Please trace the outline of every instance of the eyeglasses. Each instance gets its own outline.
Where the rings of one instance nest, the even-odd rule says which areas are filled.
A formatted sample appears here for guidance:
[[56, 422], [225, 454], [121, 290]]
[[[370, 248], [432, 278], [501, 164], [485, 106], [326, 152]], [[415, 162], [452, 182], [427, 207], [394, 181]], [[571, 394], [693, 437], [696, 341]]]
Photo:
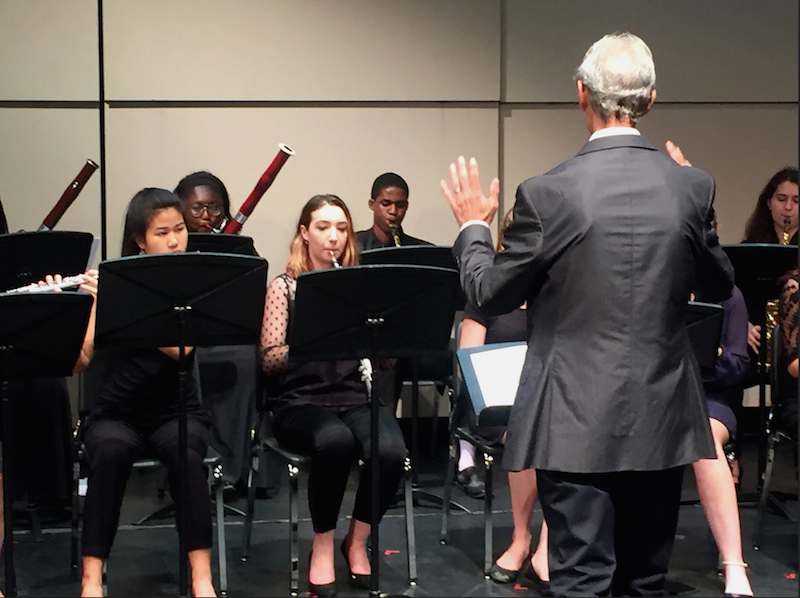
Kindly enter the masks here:
[[193, 217], [200, 217], [203, 213], [203, 211], [207, 211], [210, 216], [215, 217], [219, 216], [222, 212], [222, 206], [219, 204], [194, 204], [190, 206], [190, 211]]

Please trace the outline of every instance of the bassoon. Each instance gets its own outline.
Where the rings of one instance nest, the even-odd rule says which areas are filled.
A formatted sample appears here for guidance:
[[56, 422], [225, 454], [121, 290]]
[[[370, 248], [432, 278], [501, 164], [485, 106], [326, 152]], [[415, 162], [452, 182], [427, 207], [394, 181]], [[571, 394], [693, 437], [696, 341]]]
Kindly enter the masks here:
[[279, 143], [279, 150], [272, 162], [264, 172], [260, 178], [256, 185], [231, 221], [226, 224], [222, 232], [228, 234], [235, 234], [239, 233], [244, 223], [251, 214], [256, 205], [264, 194], [272, 184], [275, 178], [289, 157], [296, 155], [292, 149], [283, 143]]
[[52, 230], [67, 210], [77, 197], [93, 173], [98, 169], [98, 165], [89, 158], [86, 163], [70, 185], [65, 190], [56, 204], [37, 229], [38, 232]]

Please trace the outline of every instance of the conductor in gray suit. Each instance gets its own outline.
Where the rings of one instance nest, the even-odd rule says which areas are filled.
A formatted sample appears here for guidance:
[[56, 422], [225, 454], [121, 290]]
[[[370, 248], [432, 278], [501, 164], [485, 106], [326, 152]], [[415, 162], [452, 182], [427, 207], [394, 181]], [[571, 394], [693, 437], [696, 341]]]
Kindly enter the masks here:
[[512, 471], [536, 468], [541, 504], [550, 530], [549, 559], [552, 592], [562, 596], [662, 595], [677, 522], [684, 465], [715, 455], [700, 375], [683, 318], [691, 291], [700, 288], [713, 300], [725, 300], [732, 293], [733, 271], [710, 224], [709, 214], [714, 197], [714, 183], [708, 173], [679, 165], [648, 142], [635, 128], [636, 120], [647, 113], [656, 99], [654, 62], [650, 50], [639, 37], [624, 33], [605, 36], [589, 48], [575, 75], [578, 101], [591, 137], [577, 155], [544, 174], [524, 181], [517, 189], [513, 223], [505, 230], [504, 251], [495, 254], [489, 227], [498, 205], [499, 180], [493, 179], [487, 197], [481, 189], [477, 161], [460, 158], [450, 168], [450, 184], [440, 184], [462, 229], [453, 247], [467, 299], [489, 315], [508, 312], [528, 301], [528, 350], [508, 429], [504, 465]]

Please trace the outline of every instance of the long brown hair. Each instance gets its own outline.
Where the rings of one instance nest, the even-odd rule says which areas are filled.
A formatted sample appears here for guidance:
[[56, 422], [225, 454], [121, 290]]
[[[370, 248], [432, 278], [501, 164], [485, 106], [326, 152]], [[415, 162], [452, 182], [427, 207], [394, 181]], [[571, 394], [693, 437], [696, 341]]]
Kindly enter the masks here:
[[351, 216], [349, 210], [343, 200], [337, 196], [332, 194], [314, 195], [303, 207], [296, 229], [296, 233], [290, 245], [290, 255], [286, 268], [286, 273], [293, 278], [297, 278], [302, 273], [310, 271], [312, 268], [307, 245], [302, 237], [301, 227], [309, 228], [311, 221], [312, 214], [320, 208], [326, 205], [331, 205], [341, 208], [347, 219], [347, 241], [340, 262], [342, 266], [351, 266], [358, 265], [358, 254]]
[[779, 243], [770, 209], [767, 204], [781, 184], [787, 181], [798, 184], [798, 169], [794, 167], [785, 167], [772, 177], [760, 194], [753, 212], [746, 223], [744, 239], [746, 242], [767, 243]]

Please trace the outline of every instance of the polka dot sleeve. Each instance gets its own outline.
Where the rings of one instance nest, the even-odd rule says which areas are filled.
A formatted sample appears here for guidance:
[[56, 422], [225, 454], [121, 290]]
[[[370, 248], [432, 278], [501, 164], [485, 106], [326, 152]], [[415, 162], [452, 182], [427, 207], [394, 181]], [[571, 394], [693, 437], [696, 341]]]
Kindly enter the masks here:
[[267, 286], [266, 300], [260, 340], [262, 367], [266, 375], [277, 375], [288, 370], [292, 367], [287, 360], [288, 349], [287, 338], [287, 331], [289, 315], [289, 304], [290, 286], [296, 286], [296, 280], [283, 276], [278, 276]]

